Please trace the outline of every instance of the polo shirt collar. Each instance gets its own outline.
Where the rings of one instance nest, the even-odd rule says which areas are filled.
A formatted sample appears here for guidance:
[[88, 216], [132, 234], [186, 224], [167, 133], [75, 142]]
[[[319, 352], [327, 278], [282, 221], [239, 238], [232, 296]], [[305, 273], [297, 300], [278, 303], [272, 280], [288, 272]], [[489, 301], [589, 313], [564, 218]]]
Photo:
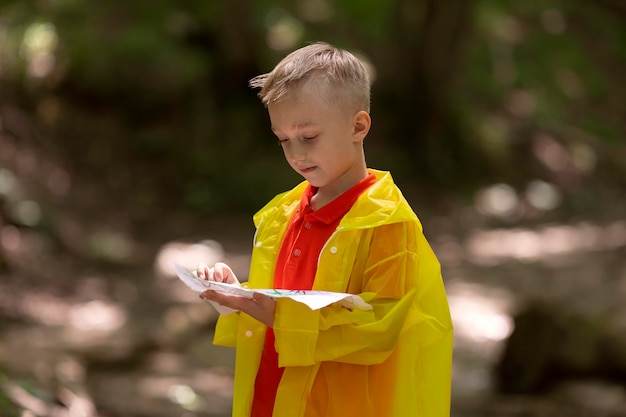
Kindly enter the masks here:
[[364, 191], [376, 182], [376, 175], [370, 171], [367, 176], [359, 182], [329, 203], [317, 210], [313, 210], [310, 204], [312, 198], [317, 191], [317, 187], [314, 187], [308, 184], [301, 198], [299, 209], [299, 215], [304, 216], [311, 215], [314, 219], [327, 224], [331, 224], [335, 222], [345, 215]]

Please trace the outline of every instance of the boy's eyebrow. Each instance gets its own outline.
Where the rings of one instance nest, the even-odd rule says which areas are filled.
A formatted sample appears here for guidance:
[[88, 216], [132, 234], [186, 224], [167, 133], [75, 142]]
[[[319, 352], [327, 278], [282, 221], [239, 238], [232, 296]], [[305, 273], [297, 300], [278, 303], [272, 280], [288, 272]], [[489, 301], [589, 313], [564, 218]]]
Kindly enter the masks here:
[[[309, 127], [314, 125], [318, 125], [319, 123], [311, 121], [305, 121], [307, 122], [298, 123], [294, 125], [294, 128], [299, 129]], [[276, 133], [277, 129], [277, 128], [272, 125], [271, 128], [272, 132]]]

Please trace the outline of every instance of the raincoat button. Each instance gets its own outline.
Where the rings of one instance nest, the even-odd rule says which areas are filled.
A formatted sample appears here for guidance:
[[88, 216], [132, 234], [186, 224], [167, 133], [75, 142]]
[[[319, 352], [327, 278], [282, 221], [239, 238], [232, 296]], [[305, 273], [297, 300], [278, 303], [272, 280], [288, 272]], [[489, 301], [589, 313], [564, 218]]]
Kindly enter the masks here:
[[245, 333], [246, 337], [250, 338], [251, 336], [252, 338], [253, 332], [251, 330], [247, 330]]
[[307, 230], [312, 228], [312, 224], [311, 222], [307, 222], [304, 224], [304, 228], [307, 229]]
[[257, 247], [258, 247], [262, 246], [262, 242], [258, 241], [260, 242], [256, 242], [255, 245]]
[[297, 248], [293, 251], [293, 255], [297, 257], [301, 255], [301, 249]]
[[336, 246], [335, 248], [334, 246], [330, 248], [330, 251], [332, 254], [336, 254], [338, 250]]

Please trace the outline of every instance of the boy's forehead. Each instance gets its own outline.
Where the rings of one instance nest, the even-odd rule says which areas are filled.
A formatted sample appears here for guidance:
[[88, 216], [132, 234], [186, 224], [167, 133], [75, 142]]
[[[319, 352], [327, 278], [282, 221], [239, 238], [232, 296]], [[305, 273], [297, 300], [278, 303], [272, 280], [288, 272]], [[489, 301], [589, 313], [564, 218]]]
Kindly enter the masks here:
[[343, 101], [337, 98], [332, 99], [325, 90], [320, 91], [312, 88], [300, 88], [290, 92], [274, 103], [267, 106], [271, 123], [271, 129], [275, 131], [283, 129], [300, 129], [322, 125], [331, 120], [347, 117], [351, 114], [348, 108]]
[[319, 119], [323, 117], [315, 108], [302, 101], [295, 102], [291, 100], [282, 100], [268, 107], [271, 124], [271, 129], [275, 131], [283, 129], [302, 129], [320, 124]]

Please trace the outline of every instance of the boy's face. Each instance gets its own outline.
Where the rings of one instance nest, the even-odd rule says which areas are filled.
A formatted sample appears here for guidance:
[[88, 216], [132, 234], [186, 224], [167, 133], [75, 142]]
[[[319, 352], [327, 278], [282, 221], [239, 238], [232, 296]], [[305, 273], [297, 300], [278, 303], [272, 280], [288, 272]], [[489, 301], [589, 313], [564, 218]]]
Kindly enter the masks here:
[[367, 174], [362, 144], [371, 124], [368, 113], [362, 111], [352, 114], [338, 103], [329, 103], [325, 94], [320, 94], [320, 87], [308, 83], [278, 102], [268, 107], [272, 130], [278, 138], [288, 162], [293, 169], [301, 175], [313, 186], [319, 188], [318, 193], [328, 192], [334, 194], [342, 193], [361, 180]]

